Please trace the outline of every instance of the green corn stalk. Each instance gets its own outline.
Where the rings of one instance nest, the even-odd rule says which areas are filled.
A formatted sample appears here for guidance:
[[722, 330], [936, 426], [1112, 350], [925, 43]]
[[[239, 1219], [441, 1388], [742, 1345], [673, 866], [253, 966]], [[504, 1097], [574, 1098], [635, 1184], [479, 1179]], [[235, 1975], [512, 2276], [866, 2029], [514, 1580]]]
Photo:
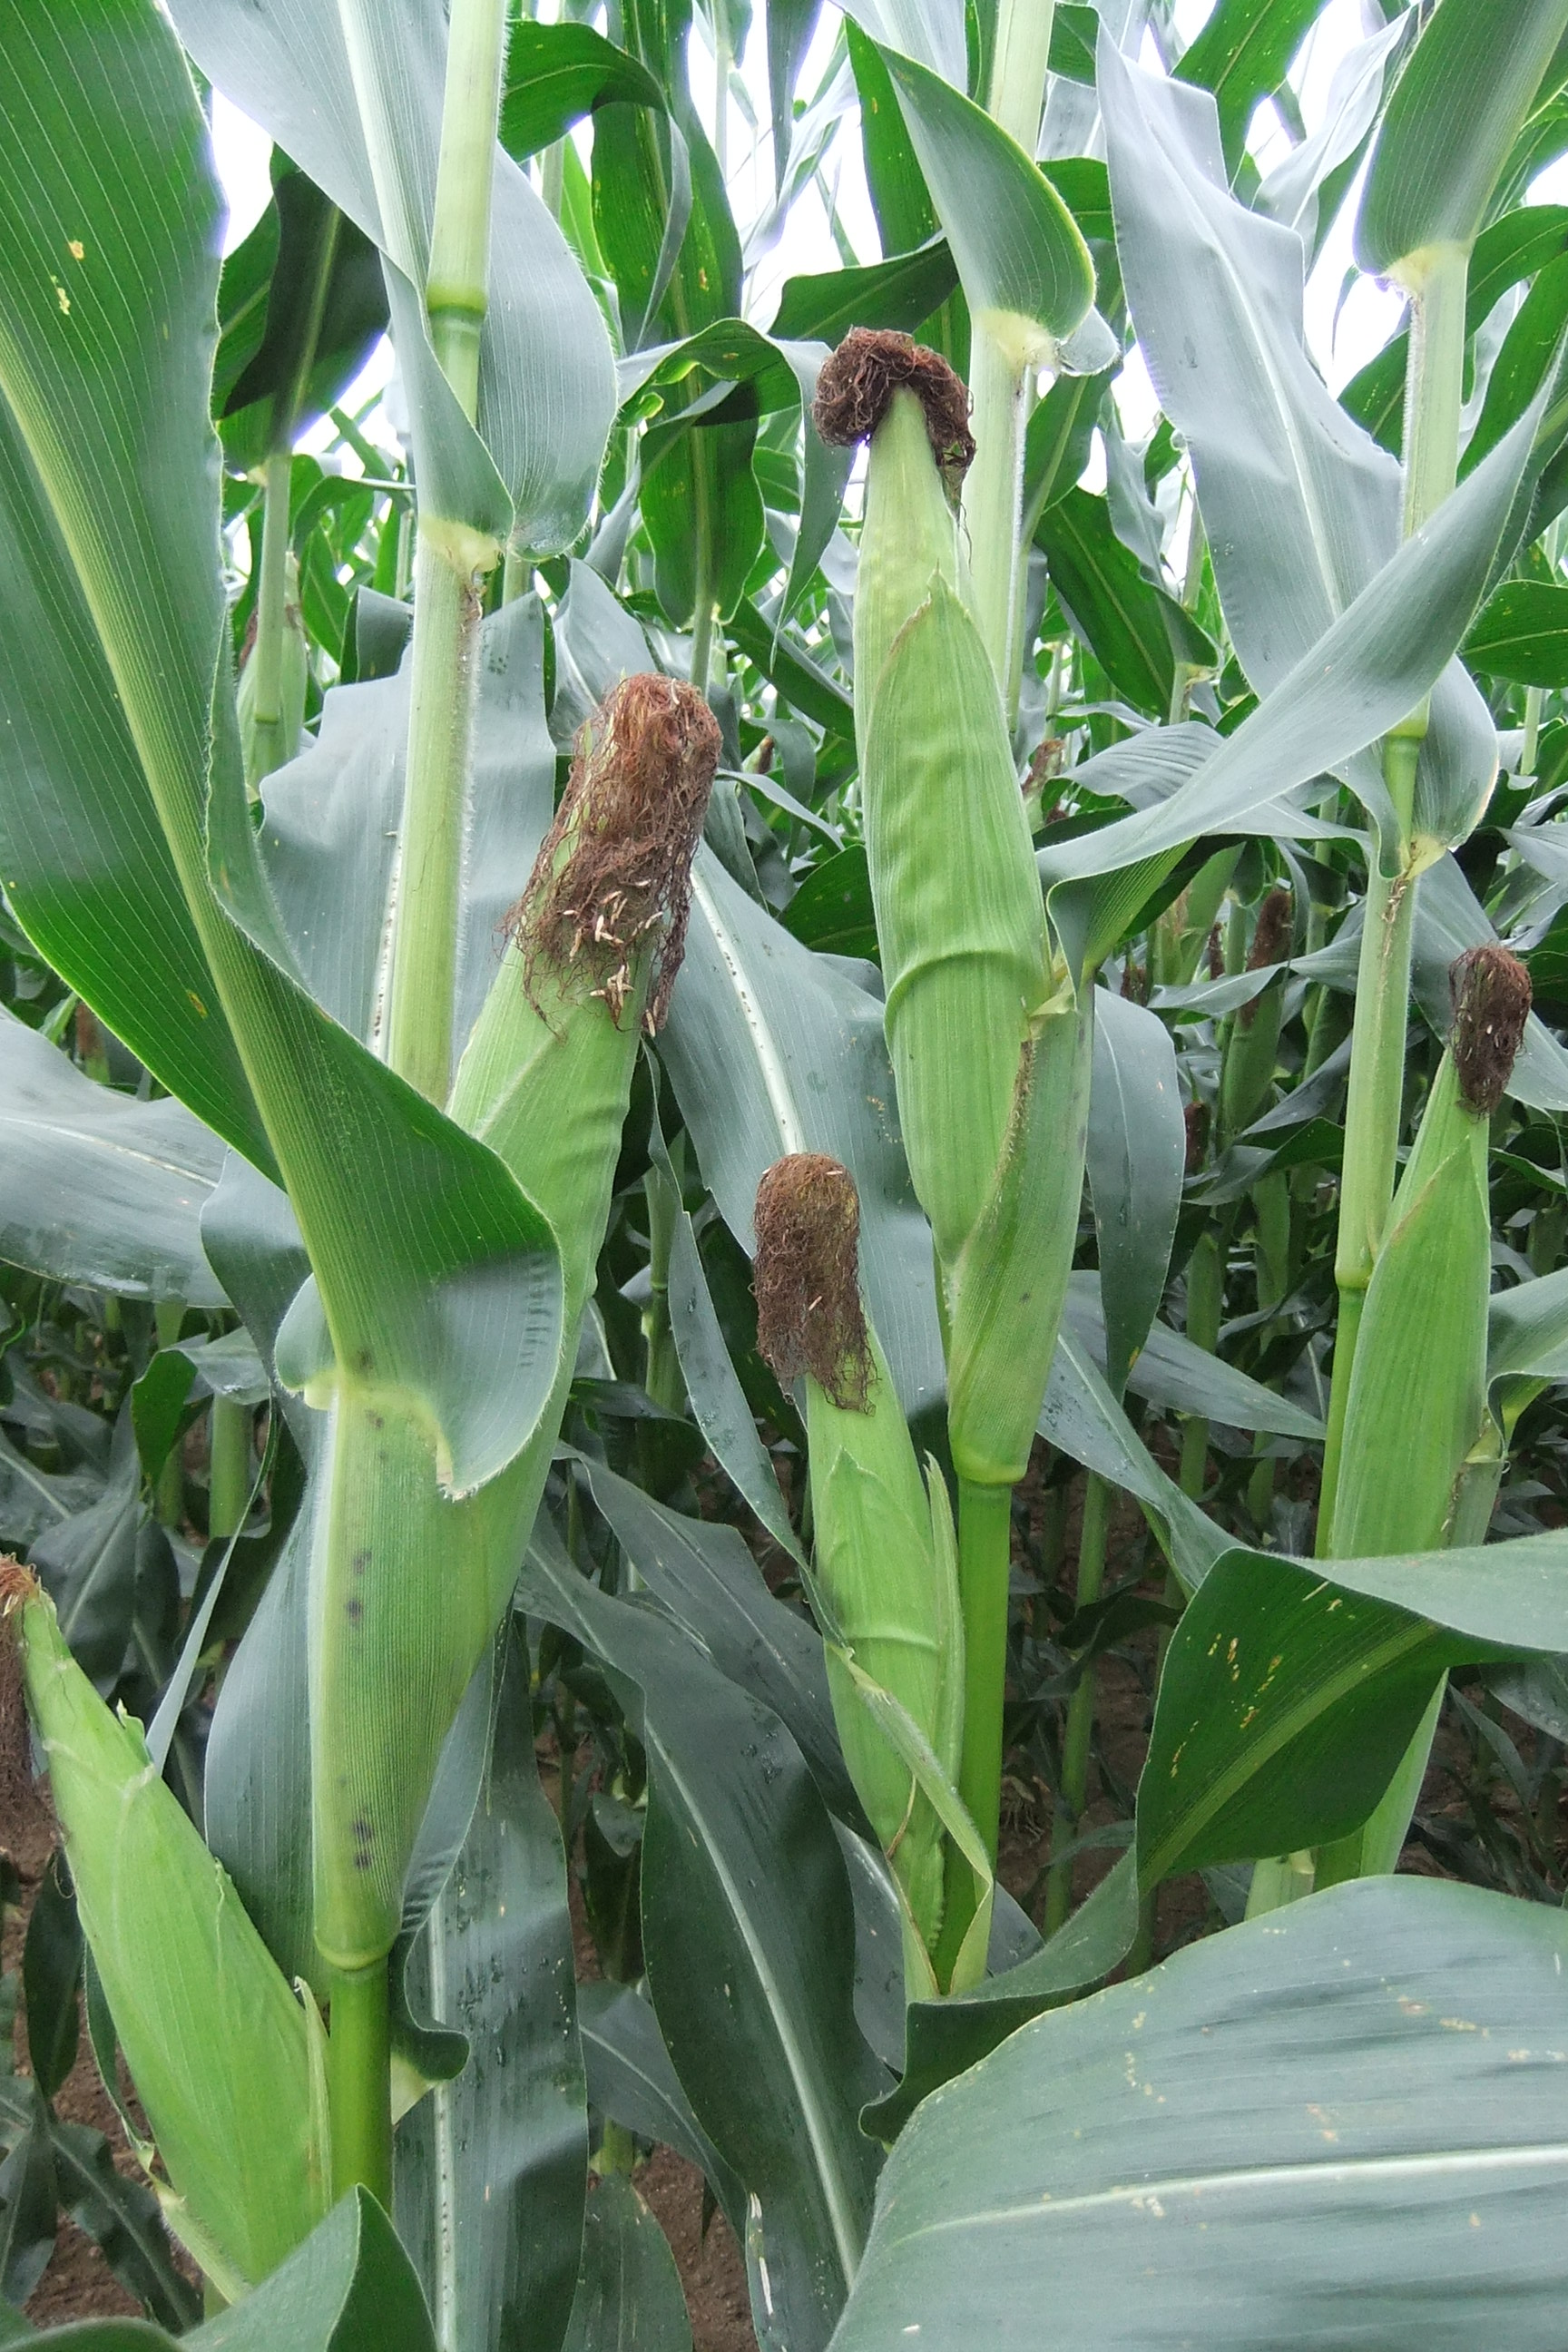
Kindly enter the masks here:
[[[458, 1073], [451, 1114], [501, 1156], [556, 1234], [563, 1272], [563, 1338], [552, 1397], [531, 1444], [497, 1479], [466, 1498], [444, 1494], [432, 1433], [407, 1398], [338, 1377], [333, 1402], [333, 1473], [312, 1559], [311, 1698], [315, 1938], [332, 1976], [334, 2129], [340, 2183], [385, 2177], [385, 1957], [400, 1927], [403, 1878], [447, 1728], [508, 1600], [550, 1463], [603, 1233], [641, 1032], [659, 1018], [681, 956], [689, 867], [721, 745], [716, 721], [691, 688], [658, 677], [624, 680], [584, 731], [567, 794], [512, 921], [510, 940]], [[367, 2150], [371, 2171], [352, 2169]]]
[[[1489, 1504], [1500, 1466], [1487, 1399], [1486, 1372], [1490, 1255], [1488, 1162], [1490, 1116], [1501, 1100], [1530, 1007], [1529, 974], [1504, 949], [1469, 950], [1454, 965], [1455, 1026], [1394, 1201], [1389, 1225], [1369, 1285], [1346, 1408], [1334, 1538], [1336, 1557], [1367, 1557], [1443, 1549], [1464, 1538], [1479, 1541], [1478, 1505]], [[1318, 1883], [1394, 1866], [1418, 1790], [1437, 1710], [1436, 1700], [1388, 1796], [1363, 1831], [1324, 1852]]]
[[[0, 1562], [0, 1601], [15, 1627], [27, 1702], [46, 1758], [85, 1934], [169, 2182], [156, 2182], [171, 2226], [229, 2300], [267, 2276], [312, 2230], [328, 2208], [330, 2157], [320, 2021], [309, 1997], [296, 1998], [244, 1909], [234, 1886], [149, 1757], [139, 1724], [108, 1707], [71, 1656], [51, 1603], [28, 1569]], [[5, 1736], [26, 1742], [25, 1727], [13, 1719]]]
[[916, 1727], [949, 1785], [957, 1778], [962, 1742], [963, 1644], [954, 1544], [946, 1491], [933, 1464], [924, 1485], [910, 1433], [859, 1289], [858, 1262], [858, 1202], [849, 1171], [824, 1155], [796, 1154], [777, 1162], [763, 1177], [757, 1197], [755, 1276], [761, 1350], [783, 1381], [801, 1378], [805, 1390], [816, 1580], [826, 1620], [828, 1685], [849, 1774], [889, 1862], [923, 1951], [936, 1954], [943, 1921], [946, 1862], [943, 1824], [910, 1765], [866, 1700], [867, 1686], [887, 1693]]

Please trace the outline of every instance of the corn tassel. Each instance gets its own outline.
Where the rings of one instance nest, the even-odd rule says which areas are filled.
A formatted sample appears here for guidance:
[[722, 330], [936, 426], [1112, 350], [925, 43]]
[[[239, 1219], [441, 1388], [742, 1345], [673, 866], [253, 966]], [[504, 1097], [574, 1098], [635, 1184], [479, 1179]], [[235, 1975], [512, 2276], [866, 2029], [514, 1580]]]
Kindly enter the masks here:
[[[319, 2059], [320, 2023], [291, 1991], [218, 1863], [149, 1757], [139, 1724], [110, 1710], [71, 1656], [50, 1601], [28, 1569], [0, 1562], [0, 1601], [16, 1627], [26, 1698], [44, 1751], [85, 1932], [125, 2057], [174, 2192], [161, 2189], [169, 2222], [230, 2297], [260, 2281], [305, 2239], [328, 2208], [329, 2154]], [[5, 1737], [25, 1741], [25, 1727], [13, 1720]]]

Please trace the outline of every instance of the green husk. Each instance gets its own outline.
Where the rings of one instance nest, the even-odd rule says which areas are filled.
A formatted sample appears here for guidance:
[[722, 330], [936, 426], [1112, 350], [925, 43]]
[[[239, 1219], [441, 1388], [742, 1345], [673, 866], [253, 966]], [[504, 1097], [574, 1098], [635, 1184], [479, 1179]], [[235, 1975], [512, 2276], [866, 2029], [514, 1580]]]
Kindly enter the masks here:
[[45, 1753], [84, 1929], [131, 2073], [175, 2194], [163, 2198], [169, 2220], [228, 2294], [258, 2283], [307, 2237], [327, 2210], [330, 2157], [311, 2021], [271, 1958], [228, 1878], [148, 1756], [140, 1725], [110, 1710], [70, 1655], [50, 1601], [28, 1571], [8, 1561], [0, 1575], [5, 1605], [17, 1629], [26, 1697]]
[[930, 1753], [949, 1793], [957, 1776], [962, 1746], [963, 1652], [955, 1548], [945, 1488], [932, 1464], [926, 1486], [882, 1351], [864, 1311], [858, 1272], [858, 1200], [847, 1171], [824, 1155], [800, 1154], [777, 1162], [763, 1178], [755, 1208], [759, 1348], [782, 1381], [802, 1380], [805, 1388], [817, 1595], [825, 1620], [829, 1687], [847, 1766], [904, 1896], [914, 1929], [929, 1956], [942, 1930], [946, 1858], [943, 1822], [910, 1759], [867, 1696], [868, 1687], [889, 1694]]
[[718, 727], [701, 699], [681, 682], [649, 676], [624, 680], [584, 731], [567, 795], [512, 921], [510, 942], [456, 1077], [450, 1114], [498, 1153], [549, 1223], [560, 1249], [563, 1287], [563, 1342], [552, 1397], [532, 1442], [498, 1479], [459, 1501], [440, 1493], [432, 1434], [412, 1400], [336, 1377], [331, 1512], [314, 1545], [311, 1605], [311, 1713], [316, 1944], [333, 1969], [357, 1972], [386, 1954], [400, 1927], [404, 1876], [446, 1733], [509, 1597], [552, 1458], [604, 1231], [640, 1034], [660, 1010], [679, 962], [689, 870], [720, 748]]
[[892, 646], [874, 697], [863, 773], [867, 848], [887, 992], [886, 1024], [910, 1173], [945, 1267], [953, 1265], [990, 1202], [1014, 1116], [1023, 1047], [1047, 992], [1044, 904], [994, 671], [973, 619], [940, 573]]
[[1047, 1384], [1070, 1272], [1081, 1196], [1092, 1058], [1093, 989], [1084, 989], [1075, 1000], [1066, 992], [1040, 1019], [1020, 1061], [1016, 1104], [990, 1198], [954, 1266], [949, 1284], [949, 1430], [954, 1463], [962, 1479], [985, 1485], [1014, 1484], [1025, 1474]]
[[[870, 1338], [871, 1375], [863, 1410], [841, 1409], [809, 1374], [806, 1386], [816, 1574], [847, 1652], [864, 1675], [895, 1697], [929, 1743], [949, 1784], [956, 1781], [962, 1724], [963, 1643], [952, 1521], [939, 1475], [926, 1490], [879, 1346]], [[945, 1838], [937, 1814], [862, 1699], [839, 1654], [830, 1643], [826, 1655], [829, 1687], [847, 1765], [929, 1951], [934, 1949], [942, 1920]]]
[[1333, 1533], [1334, 1557], [1352, 1558], [1439, 1548], [1448, 1541], [1464, 1465], [1480, 1433], [1485, 1408], [1486, 1329], [1491, 1258], [1487, 1177], [1488, 1122], [1464, 1102], [1452, 1054], [1445, 1056], [1395, 1198], [1389, 1224], [1369, 1286], [1351, 1381]]

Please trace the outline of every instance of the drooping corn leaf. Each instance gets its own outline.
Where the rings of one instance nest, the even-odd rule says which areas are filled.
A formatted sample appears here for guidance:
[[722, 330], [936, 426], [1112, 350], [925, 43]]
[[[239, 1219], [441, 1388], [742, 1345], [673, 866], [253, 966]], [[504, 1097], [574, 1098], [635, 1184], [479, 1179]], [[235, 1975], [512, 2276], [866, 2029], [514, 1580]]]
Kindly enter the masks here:
[[[596, 307], [561, 233], [521, 170], [497, 147], [493, 195], [489, 302], [482, 336], [478, 428], [468, 426], [430, 353], [423, 305], [445, 70], [443, 13], [420, 0], [404, 0], [395, 20], [384, 7], [320, 10], [304, 0], [272, 0], [241, 10], [226, 0], [183, 0], [174, 13], [182, 38], [210, 79], [255, 119], [387, 257], [395, 335], [410, 398], [422, 501], [439, 513], [541, 551], [568, 544], [581, 527], [594, 488], [614, 404], [607, 343]], [[358, 43], [357, 82], [345, 31]]]
[[1468, 248], [1484, 225], [1489, 198], [1568, 23], [1568, 0], [1445, 0], [1424, 26], [1391, 98], [1370, 163], [1357, 223], [1357, 258], [1364, 269], [1400, 277], [1400, 263], [1427, 247], [1448, 245]]
[[[1267, 697], [1344, 612], [1394, 553], [1399, 530], [1399, 471], [1332, 400], [1307, 354], [1302, 335], [1303, 247], [1297, 235], [1244, 207], [1228, 192], [1210, 99], [1131, 68], [1102, 41], [1100, 88], [1122, 272], [1139, 340], [1164, 409], [1191, 448], [1216, 584], [1237, 656], [1256, 690]], [[1418, 828], [1463, 839], [1483, 803], [1497, 757], [1489, 716], [1458, 666], [1437, 686], [1418, 791]], [[1374, 815], [1385, 808], [1376, 761], [1334, 751], [1321, 764], [1340, 767]]]
[[445, 2021], [469, 2036], [470, 2062], [453, 2082], [438, 2083], [401, 2123], [396, 2144], [397, 2216], [449, 2352], [493, 2352], [524, 2330], [541, 2352], [563, 2341], [575, 2291], [587, 2150], [587, 2121], [574, 2017], [571, 1932], [560, 1830], [539, 1782], [529, 1696], [526, 1643], [520, 1623], [510, 1629], [491, 1752], [463, 1846], [428, 1915], [422, 1952], [424, 1992]]
[[1462, 2352], [1481, 2327], [1524, 2352], [1547, 2352], [1557, 2342], [1564, 2264], [1552, 2228], [1568, 2167], [1556, 2091], [1565, 1931], [1552, 1910], [1428, 1880], [1379, 1880], [1337, 1889], [1181, 1951], [1156, 1972], [1039, 2020], [914, 2118], [884, 2174], [871, 2241], [836, 2340], [845, 2352], [910, 2339], [948, 2352], [973, 2345], [1090, 2347], [1090, 2352], [1176, 2352], [1179, 2346], [1327, 2345], [1359, 2326], [1390, 2352]]
[[585, 2208], [581, 2271], [563, 2352], [690, 2352], [692, 2338], [679, 2273], [661, 2227], [628, 2178], [611, 2173], [595, 2184]]
[[7, 1013], [0, 1013], [0, 1145], [6, 1178], [0, 1202], [0, 1257], [56, 1280], [87, 1283], [127, 1297], [180, 1298], [195, 1307], [221, 1307], [225, 1297], [202, 1253], [198, 1228], [202, 1208], [222, 1172], [224, 1143], [174, 1098], [145, 1103], [92, 1082], [75, 1068], [64, 1053]]
[[943, 1375], [931, 1274], [931, 1234], [912, 1198], [899, 1137], [879, 1003], [788, 936], [702, 849], [694, 865], [692, 913], [686, 954], [659, 1048], [703, 1171], [731, 1232], [749, 1251], [756, 1189], [763, 1171], [789, 1151], [824, 1150], [840, 1159], [855, 1176], [861, 1204], [861, 1263], [870, 1309], [907, 1414], [939, 1397]]
[[1098, 1236], [1100, 1302], [1105, 1321], [1108, 1381], [1119, 1394], [1150, 1335], [1165, 1284], [1180, 1199], [1185, 1153], [1185, 1132], [1177, 1089], [1175, 1057], [1169, 1033], [1146, 1009], [1105, 991], [1096, 1005], [1086, 1165]]
[[664, 2039], [697, 2116], [757, 2203], [749, 2231], [756, 2293], [765, 2274], [767, 2318], [779, 2339], [822, 2352], [858, 2259], [878, 2158], [855, 2122], [859, 2106], [885, 2080], [858, 2034], [851, 2007], [855, 1927], [837, 1838], [795, 1744], [775, 1716], [730, 1685], [675, 1627], [644, 1607], [607, 1598], [576, 1574], [541, 1520], [520, 1591], [526, 1607], [573, 1631], [612, 1673], [649, 1759], [649, 1801], [642, 1859], [642, 1929], [649, 1983]]

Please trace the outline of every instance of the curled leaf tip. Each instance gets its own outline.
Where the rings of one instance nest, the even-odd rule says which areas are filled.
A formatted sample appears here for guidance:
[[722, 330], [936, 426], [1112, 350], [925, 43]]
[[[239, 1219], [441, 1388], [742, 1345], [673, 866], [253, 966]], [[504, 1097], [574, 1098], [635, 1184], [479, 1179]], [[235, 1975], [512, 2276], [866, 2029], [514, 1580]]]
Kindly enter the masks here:
[[871, 1370], [868, 1339], [858, 1284], [858, 1199], [853, 1178], [842, 1164], [825, 1154], [790, 1154], [765, 1171], [759, 1186], [755, 1207], [756, 1250], [753, 1276], [760, 1353], [785, 1384], [805, 1370], [841, 1409], [865, 1410]]
[[684, 681], [651, 672], [622, 679], [579, 732], [568, 786], [522, 897], [505, 925], [522, 950], [524, 982], [531, 993], [541, 959], [559, 971], [584, 971], [617, 1024], [636, 988], [633, 967], [641, 951], [652, 949], [658, 960], [645, 1021], [651, 1033], [662, 1022], [683, 955], [689, 901], [689, 874], [721, 748], [719, 726], [700, 692]]
[[831, 446], [850, 446], [869, 439], [882, 421], [896, 391], [907, 388], [921, 401], [933, 455], [952, 487], [961, 482], [974, 455], [974, 442], [969, 426], [970, 394], [960, 378], [944, 358], [900, 331], [852, 329], [820, 370], [812, 415], [819, 436]]
[[1450, 1043], [1461, 1095], [1477, 1115], [1490, 1116], [1499, 1108], [1509, 1084], [1531, 1007], [1532, 995], [1530, 973], [1521, 961], [1499, 944], [1487, 944], [1466, 950], [1449, 967], [1454, 1014]]

